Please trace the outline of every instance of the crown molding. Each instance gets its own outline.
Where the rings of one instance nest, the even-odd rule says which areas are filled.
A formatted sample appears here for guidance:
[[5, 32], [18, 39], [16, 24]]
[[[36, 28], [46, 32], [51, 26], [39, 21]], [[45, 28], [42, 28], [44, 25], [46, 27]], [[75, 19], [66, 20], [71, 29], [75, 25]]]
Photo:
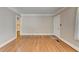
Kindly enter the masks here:
[[21, 14], [21, 16], [53, 16], [55, 14]]
[[23, 14], [19, 12], [14, 8], [12, 7], [8, 7], [9, 9], [22, 16], [53, 16], [57, 15], [63, 11], [63, 10], [67, 9], [67, 7], [63, 7], [56, 12], [57, 13], [51, 14]]
[[9, 7], [7, 8], [20, 15], [22, 14], [16, 10], [16, 9], [12, 7]]
[[62, 8], [54, 14], [54, 16], [59, 14], [63, 11], [67, 9], [69, 7], [64, 7]]
[[64, 10], [68, 8], [66, 7], [64, 7], [62, 8], [55, 13], [53, 14], [21, 14], [21, 16], [53, 16], [57, 15], [63, 11]]

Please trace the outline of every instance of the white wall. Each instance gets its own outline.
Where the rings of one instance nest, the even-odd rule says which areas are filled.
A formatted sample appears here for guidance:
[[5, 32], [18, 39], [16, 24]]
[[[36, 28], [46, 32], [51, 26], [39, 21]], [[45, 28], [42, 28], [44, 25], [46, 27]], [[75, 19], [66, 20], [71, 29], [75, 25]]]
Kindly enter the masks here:
[[75, 11], [76, 13], [76, 8], [72, 7], [74, 8], [68, 8], [62, 12], [60, 14], [60, 23], [62, 24], [61, 29], [61, 33], [60, 33], [62, 38], [64, 38], [62, 39], [68, 42], [73, 46], [78, 49], [79, 49], [79, 41], [74, 39], [74, 36], [75, 32], [74, 34], [75, 27], [75, 23], [76, 17], [75, 19], [76, 14]]
[[38, 35], [41, 34], [39, 35], [44, 34], [48, 34], [46, 35], [54, 33], [53, 32], [53, 17], [51, 16], [23, 16], [22, 19], [22, 23], [21, 34], [25, 35], [29, 35], [36, 34]]
[[16, 37], [16, 13], [13, 12], [7, 8], [4, 8], [0, 7], [0, 45], [4, 43], [9, 40], [10, 40], [15, 37]]
[[75, 39], [78, 40], [79, 40], [79, 8], [77, 8], [76, 13], [76, 17], [75, 28]]

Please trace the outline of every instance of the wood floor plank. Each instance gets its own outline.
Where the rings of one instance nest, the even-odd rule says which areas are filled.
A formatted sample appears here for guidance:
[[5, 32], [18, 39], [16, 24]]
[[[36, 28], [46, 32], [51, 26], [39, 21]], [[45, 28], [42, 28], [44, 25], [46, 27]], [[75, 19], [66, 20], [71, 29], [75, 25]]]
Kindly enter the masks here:
[[5, 46], [1, 48], [0, 47], [0, 51], [5, 52], [76, 52], [76, 50], [72, 48], [68, 45], [59, 39], [55, 36], [43, 35], [29, 35], [25, 36], [21, 36], [21, 37], [18, 43], [17, 44], [15, 39], [15, 41], [13, 41]]

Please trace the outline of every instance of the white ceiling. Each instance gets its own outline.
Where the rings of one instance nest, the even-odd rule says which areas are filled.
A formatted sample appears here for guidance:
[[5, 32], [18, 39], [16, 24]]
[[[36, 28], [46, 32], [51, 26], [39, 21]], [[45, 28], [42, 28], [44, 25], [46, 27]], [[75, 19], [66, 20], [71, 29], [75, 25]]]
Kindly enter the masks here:
[[53, 14], [57, 12], [62, 8], [64, 7], [10, 7], [19, 13], [22, 14]]

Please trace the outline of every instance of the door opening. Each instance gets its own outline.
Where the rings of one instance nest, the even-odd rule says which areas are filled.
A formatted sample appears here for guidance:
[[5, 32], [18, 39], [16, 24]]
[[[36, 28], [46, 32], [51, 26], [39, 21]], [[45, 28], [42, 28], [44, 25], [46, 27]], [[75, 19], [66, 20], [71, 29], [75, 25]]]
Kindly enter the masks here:
[[20, 17], [17, 17], [16, 22], [16, 41], [19, 41], [20, 39]]

